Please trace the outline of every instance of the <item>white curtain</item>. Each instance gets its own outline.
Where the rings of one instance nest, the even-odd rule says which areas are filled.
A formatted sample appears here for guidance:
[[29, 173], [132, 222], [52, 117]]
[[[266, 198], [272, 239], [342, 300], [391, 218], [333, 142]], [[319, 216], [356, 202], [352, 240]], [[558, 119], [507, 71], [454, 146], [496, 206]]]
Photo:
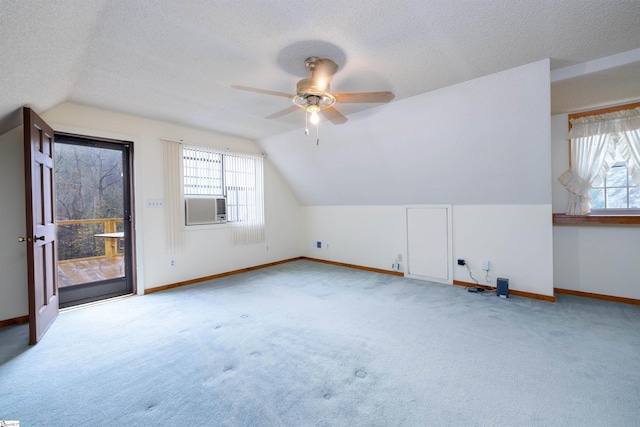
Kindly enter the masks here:
[[264, 199], [263, 157], [234, 153], [225, 157], [226, 165], [226, 185], [228, 193], [234, 192], [236, 208], [234, 227], [234, 245], [243, 245], [265, 242]]
[[181, 144], [171, 141], [163, 140], [164, 179], [165, 199], [165, 209], [167, 246], [169, 254], [175, 254], [184, 248], [182, 226], [183, 222], [182, 212], [182, 148]]
[[631, 178], [636, 185], [640, 187], [640, 128], [636, 129], [631, 129], [624, 132], [623, 137], [627, 139], [626, 144], [621, 145], [621, 150], [627, 161]]
[[640, 107], [635, 109], [584, 117], [571, 120], [572, 128], [569, 134], [571, 141], [572, 167], [558, 178], [570, 193], [567, 215], [584, 215], [590, 212], [592, 204], [589, 192], [593, 187], [601, 184], [618, 156], [627, 161], [633, 179], [636, 184], [640, 186], [640, 140], [638, 131], [640, 130]]
[[615, 150], [607, 134], [594, 135], [594, 136], [571, 139], [572, 167], [557, 179], [571, 192], [566, 214], [571, 215], [584, 215], [590, 212], [592, 202], [589, 191], [603, 180], [615, 159]]

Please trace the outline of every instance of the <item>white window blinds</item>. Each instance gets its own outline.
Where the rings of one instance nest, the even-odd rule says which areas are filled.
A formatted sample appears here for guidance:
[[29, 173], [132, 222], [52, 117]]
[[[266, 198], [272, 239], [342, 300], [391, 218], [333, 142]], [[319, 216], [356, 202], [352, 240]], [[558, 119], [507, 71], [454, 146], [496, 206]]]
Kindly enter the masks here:
[[183, 146], [183, 158], [184, 192], [185, 195], [202, 195], [223, 196], [223, 154], [214, 150], [205, 147]]

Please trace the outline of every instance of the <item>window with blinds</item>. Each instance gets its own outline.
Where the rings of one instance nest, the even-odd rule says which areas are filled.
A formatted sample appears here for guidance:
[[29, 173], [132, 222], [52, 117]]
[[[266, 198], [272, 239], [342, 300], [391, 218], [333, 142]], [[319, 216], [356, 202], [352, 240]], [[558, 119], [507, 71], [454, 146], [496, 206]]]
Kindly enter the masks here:
[[190, 146], [183, 146], [183, 163], [184, 195], [199, 195], [224, 196], [223, 183], [223, 154], [209, 149]]
[[184, 196], [224, 196], [227, 201], [227, 221], [262, 226], [264, 222], [263, 201], [263, 158], [259, 156], [222, 151], [206, 147], [183, 145], [183, 164]]

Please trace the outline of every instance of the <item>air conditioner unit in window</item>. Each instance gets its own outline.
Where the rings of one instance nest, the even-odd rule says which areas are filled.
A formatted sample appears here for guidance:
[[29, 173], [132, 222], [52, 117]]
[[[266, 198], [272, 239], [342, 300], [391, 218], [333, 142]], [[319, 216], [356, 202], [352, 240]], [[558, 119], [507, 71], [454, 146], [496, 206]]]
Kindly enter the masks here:
[[218, 224], [227, 222], [226, 209], [226, 199], [223, 197], [201, 196], [187, 196], [185, 199], [185, 211], [186, 225]]

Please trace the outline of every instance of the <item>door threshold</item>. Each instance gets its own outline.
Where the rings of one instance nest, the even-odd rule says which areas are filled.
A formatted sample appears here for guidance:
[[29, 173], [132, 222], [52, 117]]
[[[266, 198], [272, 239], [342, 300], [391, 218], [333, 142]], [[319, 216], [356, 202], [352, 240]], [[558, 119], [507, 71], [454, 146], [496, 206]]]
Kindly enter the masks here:
[[86, 303], [59, 309], [59, 312], [62, 313], [90, 307], [101, 305], [112, 302], [136, 296], [132, 293], [130, 294], [124, 295], [108, 298], [102, 300], [90, 302]]

